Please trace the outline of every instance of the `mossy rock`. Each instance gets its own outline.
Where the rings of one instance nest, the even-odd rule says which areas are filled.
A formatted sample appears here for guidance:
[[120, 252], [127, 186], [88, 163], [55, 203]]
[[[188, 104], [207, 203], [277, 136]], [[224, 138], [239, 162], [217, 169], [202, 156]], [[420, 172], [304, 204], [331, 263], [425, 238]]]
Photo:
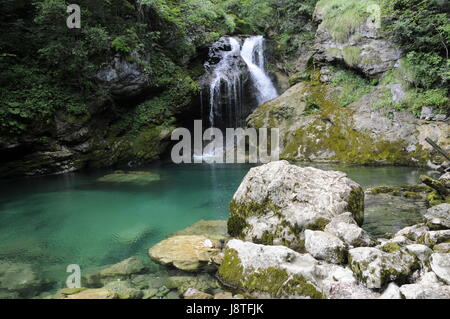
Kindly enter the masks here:
[[129, 172], [121, 171], [117, 171], [112, 174], [106, 175], [96, 180], [101, 183], [122, 184], [129, 184], [141, 186], [145, 186], [155, 182], [160, 181], [160, 175], [156, 173], [141, 171], [127, 171]]
[[286, 269], [282, 269], [274, 267], [261, 268], [257, 269], [243, 267], [239, 258], [237, 251], [230, 248], [226, 250], [224, 259], [218, 271], [218, 274], [222, 281], [233, 287], [241, 290], [246, 293], [258, 295], [259, 294], [268, 294], [273, 298], [284, 298], [307, 297], [315, 299], [320, 299], [324, 298], [322, 292], [311, 282], [301, 275], [289, 273]]

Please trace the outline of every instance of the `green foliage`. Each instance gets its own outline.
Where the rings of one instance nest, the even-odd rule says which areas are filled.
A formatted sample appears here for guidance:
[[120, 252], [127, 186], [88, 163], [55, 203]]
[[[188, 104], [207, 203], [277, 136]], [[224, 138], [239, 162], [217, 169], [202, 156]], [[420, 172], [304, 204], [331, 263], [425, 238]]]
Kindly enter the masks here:
[[332, 36], [336, 41], [345, 42], [357, 29], [361, 25], [366, 22], [371, 13], [367, 10], [369, 6], [378, 3], [375, 1], [345, 0], [321, 0], [317, 3], [316, 14], [323, 16], [323, 23], [326, 29], [329, 30]]
[[342, 105], [346, 106], [356, 101], [364, 95], [370, 92], [372, 88], [372, 83], [350, 71], [342, 70], [337, 72], [337, 73], [331, 80], [332, 85], [340, 88], [337, 95], [337, 102]]
[[384, 26], [385, 31], [401, 44], [407, 51], [430, 52], [436, 52], [442, 56], [445, 56], [448, 60], [448, 49], [450, 41], [450, 17], [448, 9], [448, 1], [442, 0], [383, 0], [383, 14], [386, 19]]
[[439, 112], [447, 113], [450, 107], [450, 100], [448, 97], [448, 93], [447, 89], [435, 89], [429, 90], [417, 89], [413, 89], [409, 91], [408, 90], [406, 99], [396, 106], [399, 109], [408, 109], [412, 111], [416, 116], [420, 116], [423, 107], [427, 106], [433, 108]]
[[4, 136], [9, 136], [23, 133], [29, 129], [42, 129], [51, 124], [56, 111], [63, 110], [75, 116], [83, 116], [87, 114], [87, 106], [83, 98], [73, 92], [69, 91], [54, 83], [48, 75], [42, 73], [39, 69], [33, 68], [26, 68], [20, 65], [6, 65], [0, 63], [4, 71], [0, 78], [1, 87], [0, 92], [0, 99], [2, 103], [0, 110], [0, 134]]
[[420, 53], [413, 51], [407, 54], [406, 59], [402, 60], [402, 69], [404, 74], [404, 78], [412, 85], [416, 87], [430, 88], [436, 85], [440, 86], [450, 82], [450, 60], [441, 57], [435, 53]]
[[343, 49], [343, 53], [344, 61], [350, 66], [354, 66], [358, 64], [359, 61], [360, 63], [361, 57], [361, 49], [358, 47], [352, 46], [348, 46]]
[[130, 54], [133, 50], [137, 50], [139, 51], [144, 49], [144, 45], [140, 41], [139, 37], [134, 29], [128, 29], [126, 33], [128, 34], [124, 35], [121, 35], [117, 37], [112, 41], [111, 46], [116, 52], [126, 55]]

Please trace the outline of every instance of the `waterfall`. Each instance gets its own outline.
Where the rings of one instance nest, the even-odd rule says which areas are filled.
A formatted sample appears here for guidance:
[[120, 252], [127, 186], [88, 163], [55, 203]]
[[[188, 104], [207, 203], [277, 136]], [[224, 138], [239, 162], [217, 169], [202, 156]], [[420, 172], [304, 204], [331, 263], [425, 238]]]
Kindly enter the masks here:
[[257, 91], [258, 104], [261, 104], [269, 100], [276, 98], [278, 95], [273, 83], [267, 74], [264, 69], [264, 38], [261, 36], [253, 36], [245, 40], [241, 52], [241, 56], [246, 63], [249, 69], [253, 83]]
[[[263, 36], [252, 36], [244, 40], [241, 46], [242, 40], [232, 37], [223, 37], [209, 48], [208, 60], [204, 65], [207, 72], [203, 79], [203, 88], [200, 94], [201, 101], [200, 105], [203, 119], [207, 121], [207, 126], [218, 128], [225, 132], [224, 128], [241, 128], [245, 126], [245, 120], [257, 106], [278, 96], [277, 90], [265, 70], [264, 41]], [[227, 145], [213, 150], [207, 154], [194, 154], [194, 158], [220, 157], [224, 149], [234, 148], [234, 141], [232, 145]]]
[[236, 62], [236, 58], [240, 53], [240, 43], [234, 38], [227, 38], [223, 40], [226, 45], [221, 47], [223, 53], [219, 62], [214, 67], [213, 74], [209, 86], [209, 113], [208, 120], [211, 127], [218, 125], [225, 125], [225, 127], [233, 127], [240, 124], [238, 120], [241, 110], [241, 76], [239, 67]]
[[[211, 46], [208, 59], [205, 65], [207, 71], [207, 94], [201, 93], [202, 114], [208, 121], [209, 127], [230, 128], [244, 127], [247, 116], [259, 105], [278, 96], [277, 92], [270, 78], [265, 71], [264, 40], [263, 36], [253, 36], [244, 40], [242, 47], [239, 39], [225, 36]], [[203, 105], [208, 105], [207, 114], [203, 110]], [[203, 101], [203, 97], [208, 98]]]

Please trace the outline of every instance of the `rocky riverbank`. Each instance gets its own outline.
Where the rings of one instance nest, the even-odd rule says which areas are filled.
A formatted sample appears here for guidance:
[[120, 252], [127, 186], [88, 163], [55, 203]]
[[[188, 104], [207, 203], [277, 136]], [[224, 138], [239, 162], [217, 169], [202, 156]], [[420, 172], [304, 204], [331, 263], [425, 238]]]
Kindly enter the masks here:
[[[83, 289], [63, 289], [46, 298], [88, 299], [173, 298], [200, 299], [263, 298], [321, 298], [338, 299], [343, 298], [372, 299], [376, 298], [397, 299], [450, 298], [450, 204], [443, 203], [424, 210], [421, 223], [404, 228], [397, 232], [376, 238], [360, 227], [364, 222], [364, 193], [359, 185], [340, 172], [297, 167], [285, 161], [279, 161], [251, 169], [236, 192], [230, 207], [229, 221], [202, 221], [176, 233], [149, 249], [149, 257], [159, 265], [156, 270], [137, 258], [131, 258], [117, 264], [83, 276]], [[448, 190], [448, 176], [444, 175], [440, 180]], [[382, 187], [369, 192], [382, 192]], [[427, 190], [423, 185], [415, 191]]]

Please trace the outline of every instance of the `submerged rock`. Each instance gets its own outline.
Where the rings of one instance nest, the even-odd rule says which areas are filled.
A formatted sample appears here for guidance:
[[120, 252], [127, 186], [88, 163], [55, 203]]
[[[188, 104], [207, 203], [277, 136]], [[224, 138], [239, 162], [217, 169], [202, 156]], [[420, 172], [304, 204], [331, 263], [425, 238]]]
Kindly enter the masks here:
[[129, 172], [120, 171], [116, 171], [116, 172], [112, 174], [106, 175], [98, 179], [97, 181], [103, 183], [126, 184], [132, 184], [141, 186], [145, 186], [160, 180], [159, 174], [148, 172], [129, 171]]
[[412, 255], [405, 251], [400, 249], [397, 252], [387, 253], [375, 248], [365, 247], [351, 249], [349, 252], [349, 264], [356, 276], [369, 288], [381, 288], [392, 281], [405, 282], [414, 270], [418, 268], [418, 264], [416, 258]]
[[163, 265], [169, 265], [181, 270], [195, 272], [201, 270], [215, 269], [221, 246], [220, 241], [212, 240], [204, 236], [173, 236], [157, 244], [149, 249], [149, 255], [151, 259]]
[[89, 300], [94, 299], [117, 299], [118, 295], [114, 292], [104, 288], [100, 288], [98, 289], [87, 289], [82, 291], [78, 293], [67, 295], [66, 299], [85, 299]]
[[164, 280], [164, 286], [170, 289], [177, 289], [180, 294], [184, 294], [185, 291], [190, 288], [194, 288], [201, 291], [209, 293], [215, 289], [220, 288], [219, 282], [212, 276], [208, 274], [202, 274], [200, 275], [190, 275], [192, 276], [187, 275], [171, 276]]
[[318, 231], [305, 230], [305, 247], [306, 251], [310, 253], [314, 257], [320, 260], [324, 260], [331, 263], [340, 264], [346, 262], [347, 258], [347, 249], [344, 243], [340, 239], [333, 235], [325, 232]]
[[110, 291], [115, 294], [116, 294], [119, 299], [139, 299], [143, 297], [144, 293], [140, 290], [135, 288], [127, 281], [113, 281], [104, 286], [104, 288]]
[[186, 291], [183, 295], [184, 299], [214, 299], [214, 296], [211, 295], [200, 291], [194, 288], [190, 288], [186, 290]]
[[126, 280], [131, 279], [132, 275], [137, 275], [149, 272], [149, 267], [142, 262], [142, 261], [135, 257], [131, 257], [121, 262], [103, 269], [95, 271], [86, 275], [83, 279], [85, 287], [92, 287], [97, 288], [101, 287], [110, 282], [120, 280]]
[[356, 221], [361, 224], [364, 218], [364, 196], [361, 186], [348, 178], [345, 173], [330, 171], [324, 171], [313, 168], [303, 168], [290, 164], [286, 161], [278, 161], [251, 169], [244, 179], [234, 196], [230, 206], [230, 217], [228, 221], [228, 230], [230, 235], [256, 243], [273, 244], [283, 244], [294, 249], [304, 247], [304, 229], [321, 230], [336, 216], [345, 212], [351, 212]]
[[21, 297], [33, 297], [50, 288], [52, 284], [40, 274], [35, 271], [31, 265], [23, 263], [14, 263], [6, 261], [0, 261], [0, 293], [4, 294], [6, 298], [9, 294], [11, 297], [19, 295]]
[[207, 237], [211, 239], [218, 240], [224, 240], [229, 238], [227, 227], [227, 220], [213, 220], [209, 221], [201, 220], [186, 228], [182, 230], [178, 231], [170, 236], [183, 236], [198, 235]]
[[265, 246], [233, 239], [228, 243], [223, 262], [219, 268], [218, 275], [225, 283], [233, 287], [242, 289], [250, 293], [257, 294], [266, 294], [273, 298], [323, 298], [323, 294], [315, 281], [315, 274], [318, 261], [308, 254], [300, 254], [284, 246]]

